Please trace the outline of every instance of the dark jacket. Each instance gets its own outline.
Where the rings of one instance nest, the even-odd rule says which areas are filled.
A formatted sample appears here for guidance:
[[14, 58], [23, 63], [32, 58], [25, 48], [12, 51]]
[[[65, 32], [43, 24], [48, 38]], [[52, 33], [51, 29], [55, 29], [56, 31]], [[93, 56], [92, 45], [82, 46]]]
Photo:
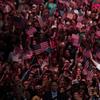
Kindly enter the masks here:
[[43, 100], [66, 100], [66, 96], [62, 94], [59, 92], [57, 92], [57, 97], [53, 98], [52, 97], [52, 92], [50, 91], [48, 92], [46, 92], [43, 97]]

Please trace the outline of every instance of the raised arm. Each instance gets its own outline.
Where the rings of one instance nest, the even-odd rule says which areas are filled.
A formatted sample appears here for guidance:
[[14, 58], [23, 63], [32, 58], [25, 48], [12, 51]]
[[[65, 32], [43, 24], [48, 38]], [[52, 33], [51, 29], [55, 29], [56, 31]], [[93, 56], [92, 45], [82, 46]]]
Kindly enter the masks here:
[[100, 64], [94, 60], [92, 54], [90, 54], [90, 58], [93, 63], [98, 70], [100, 71]]

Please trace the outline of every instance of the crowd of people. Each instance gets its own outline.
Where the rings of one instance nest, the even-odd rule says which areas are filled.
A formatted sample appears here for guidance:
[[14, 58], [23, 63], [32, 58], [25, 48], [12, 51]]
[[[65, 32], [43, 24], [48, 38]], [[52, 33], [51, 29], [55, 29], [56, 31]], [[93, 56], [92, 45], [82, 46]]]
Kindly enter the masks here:
[[[99, 0], [95, 1], [96, 0], [0, 0], [0, 100], [100, 100], [100, 10]], [[99, 6], [93, 6], [98, 4]]]

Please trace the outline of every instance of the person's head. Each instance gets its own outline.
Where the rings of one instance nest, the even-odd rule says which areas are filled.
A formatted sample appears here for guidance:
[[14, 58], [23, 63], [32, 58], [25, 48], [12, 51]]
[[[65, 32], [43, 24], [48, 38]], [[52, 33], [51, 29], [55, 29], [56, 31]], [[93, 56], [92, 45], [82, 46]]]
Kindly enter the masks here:
[[33, 73], [30, 73], [28, 79], [28, 80], [32, 80], [33, 78]]
[[81, 94], [77, 91], [73, 93], [73, 99], [76, 100], [82, 100]]
[[31, 100], [40, 100], [42, 99], [38, 96], [33, 96]]
[[64, 67], [68, 67], [70, 63], [69, 62], [68, 60], [65, 60], [64, 65]]
[[53, 0], [48, 0], [48, 2], [53, 3], [55, 1]]
[[81, 73], [81, 69], [79, 68], [77, 68], [77, 74], [80, 75]]
[[23, 85], [25, 90], [28, 89], [29, 85], [29, 81], [24, 81]]
[[46, 65], [43, 67], [43, 71], [47, 71], [48, 69], [48, 65]]
[[42, 79], [44, 80], [42, 81], [47, 81], [48, 79], [48, 74], [44, 74]]
[[19, 78], [17, 74], [15, 77], [15, 81], [18, 82], [21, 80]]
[[68, 70], [68, 67], [64, 67], [63, 70], [63, 72], [67, 74]]
[[57, 9], [54, 13], [54, 15], [56, 18], [59, 17], [60, 20], [61, 16], [60, 18], [59, 15], [60, 15], [58, 10]]
[[88, 88], [89, 96], [96, 96], [97, 94], [97, 89], [93, 88], [94, 87], [90, 87]]
[[39, 5], [39, 10], [42, 11], [44, 10], [44, 5], [40, 4], [42, 5]]
[[43, 12], [43, 16], [47, 17], [46, 16], [48, 17], [49, 15], [49, 10], [45, 8]]
[[36, 27], [40, 27], [39, 21], [36, 19], [34, 22], [34, 26]]
[[53, 91], [57, 91], [58, 87], [58, 85], [56, 81], [52, 81], [51, 86], [51, 90]]
[[67, 57], [70, 57], [70, 53], [68, 49], [67, 51], [66, 49], [65, 54]]
[[53, 78], [53, 80], [57, 81], [58, 79], [58, 74], [56, 73], [54, 73]]
[[20, 66], [17, 70], [18, 71], [18, 75], [20, 75], [22, 70], [21, 70]]
[[38, 96], [42, 96], [42, 92], [43, 94], [42, 90], [43, 90], [41, 85], [37, 85], [36, 87], [35, 85], [35, 89]]
[[32, 7], [32, 14], [36, 15], [37, 11], [37, 5], [33, 4]]
[[62, 80], [61, 82], [59, 79], [59, 86], [60, 90], [61, 88], [65, 89], [65, 85], [66, 87], [65, 82], [65, 81]]

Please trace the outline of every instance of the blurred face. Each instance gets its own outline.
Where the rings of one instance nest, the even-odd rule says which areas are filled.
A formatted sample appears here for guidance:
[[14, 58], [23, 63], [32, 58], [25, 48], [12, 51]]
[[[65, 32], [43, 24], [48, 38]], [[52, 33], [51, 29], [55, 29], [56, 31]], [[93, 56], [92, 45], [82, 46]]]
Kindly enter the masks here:
[[41, 4], [39, 8], [42, 12], [44, 10], [44, 6], [42, 5]]
[[18, 73], [20, 76], [21, 72], [21, 68], [18, 68]]
[[50, 3], [53, 3], [55, 1], [53, 0], [49, 0]]
[[66, 50], [65, 54], [68, 58], [70, 55], [70, 54], [68, 50]]
[[57, 91], [58, 87], [56, 82], [52, 82], [51, 87], [52, 91]]
[[39, 27], [40, 25], [38, 21], [34, 22], [35, 27]]
[[24, 83], [24, 88], [27, 89], [28, 89], [29, 85], [29, 83], [30, 82], [26, 81]]
[[77, 70], [77, 74], [81, 74], [81, 69], [79, 67]]
[[43, 69], [43, 71], [47, 71], [48, 70], [48, 66], [46, 65]]
[[46, 80], [48, 80], [48, 75], [44, 75], [43, 78], [44, 82]]
[[59, 16], [59, 12], [57, 10], [55, 13], [54, 11], [54, 16], [57, 17]]
[[65, 61], [64, 66], [67, 66], [65, 67], [69, 66], [69, 61]]
[[60, 88], [64, 88], [65, 86], [65, 85], [64, 81], [60, 81], [59, 86]]
[[55, 81], [58, 79], [58, 75], [56, 73], [53, 78]]
[[49, 13], [48, 9], [45, 9], [43, 13], [44, 16], [48, 16], [49, 14]]
[[64, 69], [64, 72], [68, 72], [68, 68], [66, 66]]
[[32, 13], [33, 15], [37, 13], [37, 8], [35, 7], [32, 8]]
[[18, 76], [15, 76], [15, 78], [16, 82], [20, 80]]
[[90, 88], [88, 90], [90, 96], [93, 96], [94, 93], [94, 89]]
[[77, 92], [75, 92], [74, 95], [75, 100], [83, 100], [79, 98], [81, 98], [81, 97], [79, 93]]
[[29, 74], [29, 78], [27, 79], [32, 80], [33, 76], [33, 74]]

